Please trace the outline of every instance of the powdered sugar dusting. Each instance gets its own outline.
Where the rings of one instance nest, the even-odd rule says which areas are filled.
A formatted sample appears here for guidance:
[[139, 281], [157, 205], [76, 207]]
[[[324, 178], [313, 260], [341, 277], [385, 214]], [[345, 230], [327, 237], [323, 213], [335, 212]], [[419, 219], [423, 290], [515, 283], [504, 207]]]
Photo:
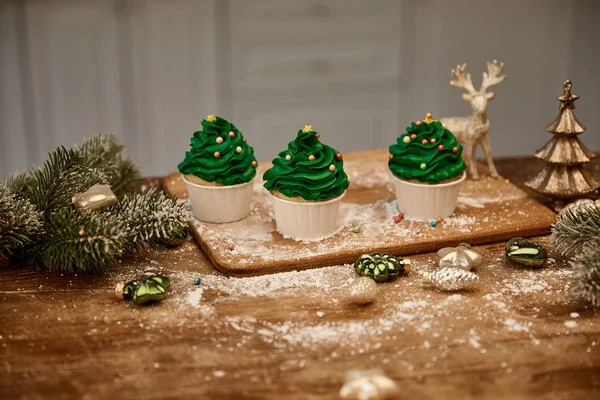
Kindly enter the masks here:
[[[457, 212], [433, 228], [429, 222], [406, 217], [401, 223], [394, 223], [393, 217], [399, 213], [392, 177], [384, 164], [376, 160], [358, 163], [354, 161], [347, 162], [345, 168], [354, 190], [368, 189], [376, 199], [364, 205], [364, 197], [357, 197], [349, 190], [341, 204], [338, 217], [338, 229], [331, 237], [312, 242], [299, 242], [283, 237], [277, 230], [269, 195], [262, 186], [262, 179], [257, 179], [254, 184], [254, 195], [249, 216], [243, 220], [228, 224], [212, 224], [195, 221], [194, 228], [220, 264], [226, 266], [231, 273], [248, 269], [265, 271], [262, 266], [273, 262], [286, 263], [288, 269], [293, 269], [297, 261], [304, 261], [313, 265], [325, 256], [347, 252], [367, 252], [383, 249], [395, 248], [397, 254], [410, 254], [426, 244], [449, 240], [462, 241], [468, 237], [486, 237], [500, 230], [514, 229], [518, 233], [520, 225], [531, 225], [532, 217], [528, 211], [529, 206], [536, 207], [534, 202], [529, 203], [524, 192], [502, 179], [485, 178], [477, 181], [467, 180], [462, 184]], [[510, 203], [516, 201], [525, 202], [517, 209], [511, 208]], [[360, 226], [360, 233], [354, 233], [351, 228], [356, 225]], [[548, 213], [548, 226], [552, 215]], [[233, 244], [233, 251], [228, 248], [229, 244]], [[511, 212], [511, 218], [504, 217]]]

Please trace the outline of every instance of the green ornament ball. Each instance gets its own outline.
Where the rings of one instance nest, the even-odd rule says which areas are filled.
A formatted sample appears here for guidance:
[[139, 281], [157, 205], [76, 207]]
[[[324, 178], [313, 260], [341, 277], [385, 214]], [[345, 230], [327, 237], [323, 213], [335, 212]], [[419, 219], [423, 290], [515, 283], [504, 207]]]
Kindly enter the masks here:
[[384, 282], [401, 275], [410, 270], [410, 261], [387, 253], [381, 253], [376, 252], [368, 254], [364, 254], [357, 259], [354, 265], [355, 270], [358, 275], [370, 277], [377, 282]]
[[537, 243], [533, 242], [521, 237], [517, 237], [510, 240], [505, 247], [505, 254], [507, 259], [514, 263], [529, 267], [539, 267], [543, 265], [547, 258], [547, 253], [544, 247]]
[[122, 287], [122, 292], [120, 297], [124, 299], [131, 299], [136, 304], [142, 304], [159, 301], [163, 300], [167, 295], [167, 291], [170, 286], [170, 279], [164, 276], [151, 274], [142, 274], [135, 279], [126, 283]]

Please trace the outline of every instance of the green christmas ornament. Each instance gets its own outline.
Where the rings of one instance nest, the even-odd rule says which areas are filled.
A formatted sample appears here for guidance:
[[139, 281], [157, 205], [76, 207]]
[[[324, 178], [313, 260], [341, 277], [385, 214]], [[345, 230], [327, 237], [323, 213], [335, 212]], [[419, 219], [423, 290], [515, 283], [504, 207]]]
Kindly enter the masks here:
[[507, 259], [515, 263], [529, 267], [540, 267], [545, 261], [547, 257], [547, 253], [543, 246], [537, 243], [533, 242], [521, 237], [517, 237], [512, 239], [506, 244], [505, 253]]
[[374, 252], [374, 253], [361, 255], [354, 264], [355, 270], [358, 275], [370, 277], [377, 282], [384, 282], [410, 271], [410, 260], [399, 257], [395, 257], [391, 254]]
[[147, 273], [139, 276], [135, 279], [124, 284], [119, 282], [116, 286], [116, 296], [120, 299], [130, 299], [136, 304], [144, 304], [150, 302], [162, 301], [166, 297], [168, 289], [170, 285], [169, 277]]

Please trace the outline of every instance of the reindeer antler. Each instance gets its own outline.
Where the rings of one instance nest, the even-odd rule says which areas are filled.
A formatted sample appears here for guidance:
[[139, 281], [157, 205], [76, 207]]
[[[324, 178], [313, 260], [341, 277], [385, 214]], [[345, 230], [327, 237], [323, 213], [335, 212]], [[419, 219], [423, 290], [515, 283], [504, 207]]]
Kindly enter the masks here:
[[467, 64], [465, 63], [461, 65], [457, 65], [457, 67], [451, 71], [451, 75], [454, 79], [450, 81], [450, 85], [457, 88], [461, 88], [465, 89], [468, 93], [475, 93], [476, 91], [472, 84], [471, 77], [470, 73], [466, 73]]
[[506, 75], [499, 76], [502, 71], [504, 66], [503, 62], [498, 62], [497, 60], [493, 60], [493, 62], [487, 62], [487, 73], [483, 71], [483, 76], [481, 88], [480, 90], [484, 93], [487, 88], [500, 83], [504, 81], [506, 77]]

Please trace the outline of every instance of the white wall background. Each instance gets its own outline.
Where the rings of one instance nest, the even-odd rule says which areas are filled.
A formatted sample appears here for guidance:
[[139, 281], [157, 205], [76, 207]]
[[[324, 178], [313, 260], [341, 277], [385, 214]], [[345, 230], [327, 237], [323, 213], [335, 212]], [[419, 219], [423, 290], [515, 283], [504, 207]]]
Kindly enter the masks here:
[[95, 131], [113, 132], [120, 136], [147, 176], [172, 173], [188, 147], [190, 137], [206, 114], [215, 113], [231, 120], [245, 133], [260, 159], [269, 161], [308, 122], [321, 132], [325, 142], [343, 151], [387, 147], [409, 122], [431, 111], [436, 116], [467, 115], [471, 109], [460, 99], [460, 90], [448, 86], [450, 68], [467, 61], [477, 87], [487, 59], [504, 60], [508, 80], [493, 89], [498, 94], [488, 110], [492, 126], [491, 140], [495, 155], [531, 154], [550, 138], [544, 129], [559, 112], [556, 97], [562, 93], [562, 81], [572, 79], [574, 92], [581, 96], [575, 113], [589, 128], [582, 138], [590, 148], [600, 149], [600, 43], [600, 2], [593, 0], [402, 0], [23, 0], [0, 0], [0, 177], [43, 161], [48, 151], [61, 144], [70, 146]]

